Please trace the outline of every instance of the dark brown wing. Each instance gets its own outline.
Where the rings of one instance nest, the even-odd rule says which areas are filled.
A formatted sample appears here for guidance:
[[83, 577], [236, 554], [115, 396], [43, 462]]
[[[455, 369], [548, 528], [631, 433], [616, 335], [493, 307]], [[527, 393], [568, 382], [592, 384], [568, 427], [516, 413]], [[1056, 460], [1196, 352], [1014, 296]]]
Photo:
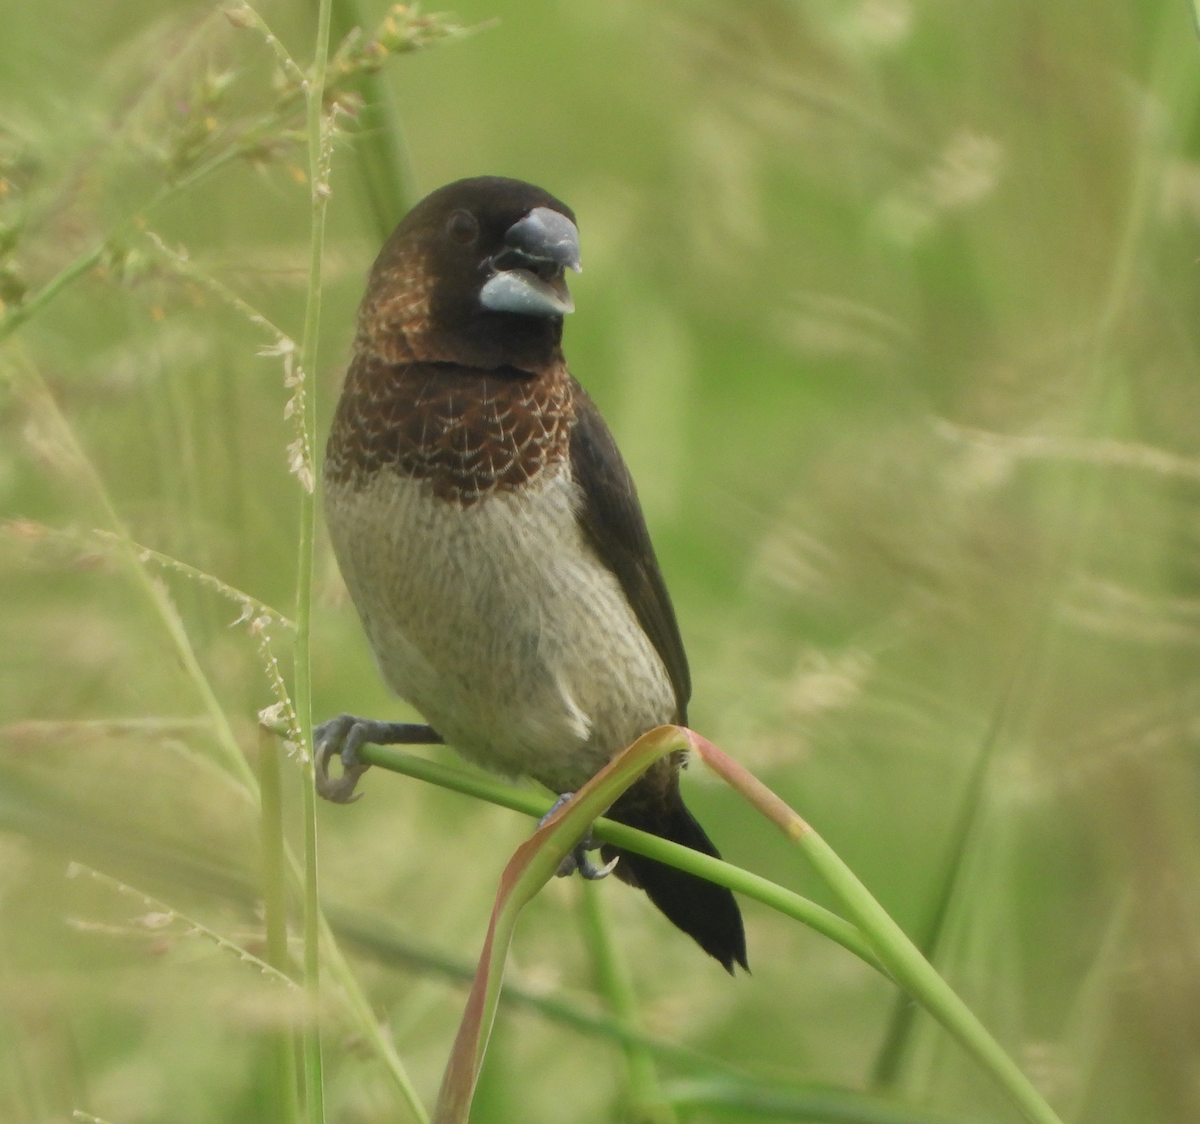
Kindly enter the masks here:
[[602, 561], [617, 577], [638, 620], [666, 666], [675, 693], [678, 723], [686, 725], [691, 686], [689, 669], [673, 607], [655, 555], [633, 481], [606, 423], [586, 391], [572, 378], [576, 419], [570, 436], [570, 454], [573, 476], [584, 497], [578, 520]]

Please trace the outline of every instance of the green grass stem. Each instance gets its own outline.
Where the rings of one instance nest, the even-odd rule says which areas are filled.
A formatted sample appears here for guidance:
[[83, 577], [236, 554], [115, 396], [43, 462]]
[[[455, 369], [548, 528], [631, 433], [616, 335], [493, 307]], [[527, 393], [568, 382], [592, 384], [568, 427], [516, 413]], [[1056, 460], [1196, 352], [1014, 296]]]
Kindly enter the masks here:
[[[1045, 615], [1037, 623], [1028, 645], [1019, 645], [998, 702], [977, 749], [971, 771], [961, 797], [954, 824], [949, 833], [945, 860], [936, 884], [936, 893], [921, 935], [915, 943], [929, 963], [937, 963], [939, 951], [975, 838], [987, 793], [987, 782], [998, 744], [1015, 710], [1016, 699], [1027, 693], [1037, 659], [1030, 660], [1028, 651], [1042, 656]], [[883, 1042], [873, 1068], [871, 1083], [874, 1088], [887, 1089], [898, 1085], [904, 1073], [920, 1008], [903, 992], [896, 996]]]
[[315, 778], [313, 757], [310, 635], [315, 505], [312, 443], [316, 430], [316, 396], [315, 373], [318, 354], [325, 224], [329, 186], [328, 137], [323, 105], [331, 19], [331, 0], [320, 0], [314, 60], [305, 85], [311, 207], [310, 262], [299, 369], [305, 382], [303, 408], [304, 423], [299, 458], [300, 508], [295, 621], [294, 692], [302, 739], [306, 778], [303, 787], [304, 876], [304, 976], [307, 1005], [304, 1058], [305, 1104], [308, 1124], [324, 1124], [323, 1067], [321, 1049], [321, 921], [319, 900]]
[[667, 1082], [664, 1087], [673, 1104], [685, 1110], [719, 1113], [721, 1119], [755, 1119], [804, 1121], [810, 1124], [965, 1124], [963, 1117], [951, 1116], [936, 1110], [920, 1108], [833, 1088], [772, 1086], [760, 1083], [749, 1083], [721, 1078], [684, 1078]]
[[[419, 189], [402, 121], [392, 85], [382, 71], [368, 71], [358, 76], [352, 84], [363, 99], [353, 130], [353, 150], [371, 218], [372, 233], [381, 244], [390, 234], [402, 216], [419, 199]], [[358, 0], [333, 0], [333, 27], [335, 35], [340, 41], [355, 28], [365, 26]]]
[[519, 913], [555, 875], [570, 852], [583, 839], [598, 816], [654, 764], [667, 755], [686, 748], [690, 732], [675, 726], [660, 726], [643, 735], [622, 751], [540, 823], [536, 831], [517, 848], [501, 875], [485, 941], [473, 983], [443, 1077], [433, 1115], [434, 1124], [467, 1124], [480, 1072], [495, 1019], [508, 952]]
[[[267, 961], [278, 971], [291, 976], [293, 971], [288, 945], [287, 888], [284, 840], [282, 786], [279, 740], [273, 733], [260, 726], [258, 740], [259, 757], [258, 764], [261, 794], [260, 834], [262, 855], [262, 879]], [[299, 1118], [295, 1064], [296, 1054], [295, 1026], [281, 1027], [273, 1033], [274, 1081], [272, 1086], [273, 1116], [283, 1124], [291, 1124]]]
[[1061, 1120], [1008, 1054], [1001, 1048], [992, 1035], [923, 956], [909, 938], [819, 834], [810, 827], [795, 842], [866, 936], [889, 974], [933, 1014], [947, 1031], [988, 1070], [1028, 1119], [1036, 1124], [1062, 1124]]
[[874, 950], [885, 972], [929, 1011], [993, 1078], [1011, 1100], [1034, 1124], [1062, 1124], [1058, 1116], [985, 1027], [842, 860], [803, 818], [739, 763], [699, 735], [689, 731], [691, 743], [704, 762], [771, 822], [800, 849]]
[[[797, 844], [858, 924], [858, 928], [796, 894], [739, 868], [620, 824], [600, 818], [593, 827], [594, 836], [678, 867], [758, 900], [824, 933], [900, 984], [919, 1001], [988, 1069], [1030, 1120], [1040, 1124], [1062, 1124], [1054, 1112], [1007, 1054], [836, 854], [811, 828], [800, 836]], [[552, 804], [551, 799], [458, 769], [386, 747], [363, 746], [362, 760], [541, 818]]]
[[[632, 977], [614, 935], [600, 885], [595, 882], [581, 879], [581, 909], [583, 928], [599, 990], [618, 1022], [631, 1032], [636, 1032], [640, 1022], [638, 1004]], [[649, 1050], [634, 1039], [623, 1044], [628, 1075], [630, 1116], [639, 1124], [675, 1124], [676, 1114], [661, 1090], [654, 1060]]]

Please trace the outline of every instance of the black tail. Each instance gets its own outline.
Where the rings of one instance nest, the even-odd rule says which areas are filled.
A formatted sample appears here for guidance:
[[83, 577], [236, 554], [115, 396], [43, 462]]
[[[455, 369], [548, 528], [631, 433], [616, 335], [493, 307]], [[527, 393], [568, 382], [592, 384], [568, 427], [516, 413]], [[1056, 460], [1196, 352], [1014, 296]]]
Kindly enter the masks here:
[[[735, 962], [748, 970], [743, 920], [731, 890], [633, 852], [606, 844], [601, 853], [606, 861], [619, 854], [620, 860], [613, 873], [624, 882], [643, 889], [665, 916], [733, 974]], [[675, 779], [664, 802], [660, 791], [649, 801], [646, 790], [635, 784], [605, 815], [609, 818], [720, 859], [719, 852], [684, 804]]]

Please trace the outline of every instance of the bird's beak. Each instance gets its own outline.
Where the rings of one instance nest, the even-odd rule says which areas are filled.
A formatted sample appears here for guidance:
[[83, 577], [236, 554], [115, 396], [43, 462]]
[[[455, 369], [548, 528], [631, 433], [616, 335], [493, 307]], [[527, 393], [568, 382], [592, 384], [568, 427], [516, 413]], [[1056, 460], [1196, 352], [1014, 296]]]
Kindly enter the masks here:
[[574, 305], [564, 279], [565, 267], [581, 273], [578, 232], [574, 223], [563, 214], [545, 207], [537, 207], [507, 230], [505, 237], [505, 248], [485, 263], [492, 273], [481, 289], [480, 300], [488, 310], [546, 317], [561, 316], [574, 311]]

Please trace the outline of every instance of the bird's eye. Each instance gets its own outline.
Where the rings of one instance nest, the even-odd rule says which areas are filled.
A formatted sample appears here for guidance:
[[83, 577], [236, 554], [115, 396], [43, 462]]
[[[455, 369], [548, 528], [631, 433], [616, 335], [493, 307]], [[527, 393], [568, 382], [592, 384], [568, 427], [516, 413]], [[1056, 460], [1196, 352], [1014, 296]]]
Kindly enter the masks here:
[[476, 219], [469, 211], [459, 209], [453, 212], [447, 221], [446, 230], [450, 238], [457, 243], [465, 245], [471, 243], [478, 234], [479, 228]]

